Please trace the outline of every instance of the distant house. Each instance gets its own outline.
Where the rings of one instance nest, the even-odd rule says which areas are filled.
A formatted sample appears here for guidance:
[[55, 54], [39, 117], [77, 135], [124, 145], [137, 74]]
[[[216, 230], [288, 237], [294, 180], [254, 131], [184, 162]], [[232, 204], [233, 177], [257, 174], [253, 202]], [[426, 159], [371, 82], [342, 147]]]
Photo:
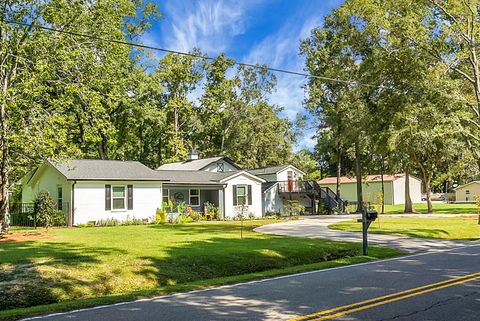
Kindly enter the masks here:
[[480, 181], [473, 181], [466, 184], [462, 185], [459, 186], [454, 189], [455, 191], [455, 198], [456, 202], [475, 202], [475, 195], [480, 195]]
[[80, 159], [61, 162], [46, 161], [22, 179], [22, 203], [29, 204], [33, 203], [38, 193], [43, 190], [48, 190], [55, 201], [57, 208], [68, 213], [68, 221], [70, 225], [84, 224], [92, 221], [113, 218], [123, 221], [129, 218], [150, 219], [154, 216], [157, 209], [162, 207], [162, 203], [171, 201], [175, 204], [183, 202], [197, 212], [204, 212], [206, 202], [217, 206], [223, 219], [233, 219], [242, 209], [247, 214], [260, 217], [269, 212], [281, 212], [284, 204], [285, 200], [297, 200], [306, 207], [308, 212], [315, 213], [319, 202], [326, 201], [330, 196], [320, 192], [320, 187], [313, 181], [300, 181], [304, 174], [301, 170], [289, 165], [250, 170], [243, 170], [226, 156], [199, 159], [197, 153], [190, 153], [188, 160], [163, 165], [155, 170], [149, 168], [139, 162], [131, 161], [91, 160]]
[[[405, 174], [396, 174], [394, 175], [384, 175], [385, 204], [405, 204]], [[363, 180], [362, 186], [363, 188], [363, 198], [365, 202], [376, 203], [377, 197], [382, 190], [381, 177], [380, 175], [368, 175]], [[352, 177], [342, 176], [340, 179], [340, 197], [345, 200], [352, 202], [357, 202], [356, 177]], [[410, 195], [413, 203], [417, 203], [421, 202], [422, 192], [422, 182], [419, 178], [410, 175]], [[321, 187], [328, 187], [334, 191], [336, 191], [336, 177], [327, 177], [318, 182]]]

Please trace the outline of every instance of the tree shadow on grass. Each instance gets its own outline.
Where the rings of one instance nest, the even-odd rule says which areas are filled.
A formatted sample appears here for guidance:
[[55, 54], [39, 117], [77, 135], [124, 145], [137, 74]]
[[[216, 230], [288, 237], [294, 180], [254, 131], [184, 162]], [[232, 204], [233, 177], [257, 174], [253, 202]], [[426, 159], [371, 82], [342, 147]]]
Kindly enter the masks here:
[[267, 239], [263, 239], [247, 237], [242, 240], [233, 238], [225, 238], [217, 237], [206, 240], [183, 243], [178, 246], [168, 248], [166, 257], [161, 259], [149, 256], [141, 258], [149, 261], [150, 265], [143, 268], [140, 272], [147, 278], [156, 279], [159, 286], [183, 283], [214, 278], [246, 274], [313, 263], [322, 262], [359, 255], [361, 249], [357, 246], [349, 243], [310, 239], [292, 238], [276, 236], [271, 236]]
[[[75, 297], [79, 292], [82, 285], [86, 285], [94, 291], [102, 289], [102, 285], [105, 280], [103, 275], [96, 276], [94, 280], [86, 282], [73, 277], [66, 271], [70, 269], [91, 264], [96, 264], [100, 262], [99, 257], [114, 253], [121, 254], [125, 252], [119, 249], [103, 247], [96, 248], [67, 243], [41, 242], [28, 241], [24, 242], [6, 242], [0, 244], [0, 310], [54, 303], [60, 301], [64, 296]], [[47, 270], [47, 274], [40, 272]]]

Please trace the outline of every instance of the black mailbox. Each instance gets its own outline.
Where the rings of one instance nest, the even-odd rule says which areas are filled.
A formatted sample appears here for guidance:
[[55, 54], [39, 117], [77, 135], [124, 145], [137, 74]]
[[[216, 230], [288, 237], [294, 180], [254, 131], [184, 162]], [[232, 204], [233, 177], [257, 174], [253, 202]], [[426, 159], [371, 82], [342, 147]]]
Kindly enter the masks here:
[[375, 210], [365, 210], [365, 214], [366, 220], [371, 221], [372, 221], [376, 220], [378, 216], [378, 212]]

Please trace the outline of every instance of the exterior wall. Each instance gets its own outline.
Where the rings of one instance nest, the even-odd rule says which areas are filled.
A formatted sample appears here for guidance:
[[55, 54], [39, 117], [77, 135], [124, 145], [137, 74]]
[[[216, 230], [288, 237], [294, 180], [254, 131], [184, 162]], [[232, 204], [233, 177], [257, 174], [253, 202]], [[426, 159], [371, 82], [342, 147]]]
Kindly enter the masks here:
[[[394, 197], [394, 204], [405, 204], [405, 176], [397, 179], [393, 182], [394, 190], [393, 199]], [[418, 203], [422, 202], [421, 197], [422, 199], [422, 181], [414, 177], [410, 176], [409, 178], [410, 188], [410, 196], [413, 203]]]
[[[480, 195], [480, 182], [474, 182], [470, 184], [467, 184], [469, 185], [459, 187], [455, 190], [456, 202], [475, 202], [475, 198], [474, 200], [475, 195]], [[468, 190], [469, 194], [466, 194]]]
[[[363, 193], [363, 199], [367, 202], [376, 203], [377, 194], [381, 192], [381, 182], [374, 182], [370, 183], [362, 183]], [[340, 197], [344, 200], [352, 202], [357, 202], [357, 196], [356, 183], [344, 183], [340, 185]], [[393, 204], [392, 182], [386, 181], [384, 182], [385, 196], [385, 204]], [[336, 184], [321, 184], [321, 187], [327, 187], [336, 192]]]
[[303, 174], [292, 166], [289, 166], [277, 173], [277, 181], [287, 181], [288, 179], [288, 171], [293, 171], [294, 176], [294, 180], [297, 180], [303, 177]]
[[[100, 219], [114, 218], [124, 222], [127, 218], [152, 219], [155, 215], [157, 208], [161, 208], [162, 196], [162, 183], [158, 182], [126, 182], [96, 181], [92, 182], [80, 181], [74, 185], [74, 204], [73, 225], [84, 224], [90, 221], [97, 221]], [[105, 184], [114, 186], [117, 185], [133, 185], [133, 210], [105, 210]]]
[[275, 185], [269, 189], [265, 192], [263, 196], [263, 200], [264, 214], [271, 212], [272, 212], [276, 213], [281, 211], [283, 203], [278, 192], [278, 185]]
[[[391, 205], [392, 204], [405, 204], [405, 178], [401, 177], [393, 181], [384, 181], [385, 195], [385, 204]], [[376, 203], [377, 194], [381, 192], [381, 182], [372, 182], [368, 183], [363, 183], [363, 195], [364, 201], [367, 201], [371, 203]], [[357, 199], [356, 192], [356, 183], [344, 183], [340, 185], [341, 198], [355, 203]], [[420, 203], [421, 201], [422, 181], [414, 177], [410, 177], [410, 194], [413, 203]], [[322, 184], [321, 187], [328, 187], [335, 192], [336, 190], [336, 184]]]
[[224, 167], [224, 172], [234, 171], [238, 170], [229, 163], [222, 160], [221, 161], [215, 162], [202, 169], [204, 171], [213, 172], [217, 172], [217, 165], [218, 163], [222, 163]]
[[57, 187], [62, 187], [63, 193], [63, 202], [71, 203], [70, 199], [71, 193], [71, 182], [67, 181], [65, 177], [53, 168], [47, 165], [42, 165], [38, 170], [33, 181], [33, 178], [28, 185], [24, 184], [22, 187], [22, 203], [33, 203], [38, 193], [43, 190], [47, 190], [50, 194], [53, 200], [57, 203]]
[[225, 189], [225, 219], [233, 219], [239, 213], [241, 206], [233, 206], [233, 185], [252, 185], [252, 205], [247, 206], [246, 214], [253, 213], [257, 218], [262, 217], [262, 197], [261, 182], [252, 179], [247, 176], [242, 174], [231, 179], [227, 181], [227, 185]]

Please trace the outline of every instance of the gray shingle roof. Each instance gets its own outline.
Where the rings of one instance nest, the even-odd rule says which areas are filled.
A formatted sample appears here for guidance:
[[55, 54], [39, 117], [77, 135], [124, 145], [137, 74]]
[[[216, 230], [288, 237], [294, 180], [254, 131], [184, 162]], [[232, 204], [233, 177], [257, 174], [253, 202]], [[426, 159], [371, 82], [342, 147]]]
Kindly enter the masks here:
[[162, 181], [166, 178], [161, 177], [157, 171], [151, 169], [137, 161], [96, 160], [84, 159], [76, 159], [63, 162], [56, 162], [50, 161], [49, 163], [61, 173], [69, 180], [121, 180], [132, 181], [136, 180], [141, 181]]
[[189, 160], [180, 162], [165, 164], [157, 168], [157, 170], [175, 170], [192, 171], [196, 171], [200, 170], [209, 165], [220, 160], [224, 160], [234, 166], [240, 169], [237, 165], [234, 164], [231, 160], [224, 156], [220, 156], [218, 157], [214, 157], [206, 158], [195, 160]]
[[268, 182], [262, 183], [261, 188], [262, 186], [262, 193], [271, 188], [274, 185], [279, 183], [275, 181], [272, 182]]
[[290, 165], [281, 165], [279, 166], [267, 167], [258, 169], [248, 170], [248, 172], [254, 175], [261, 175], [274, 174], [281, 170], [285, 168]]
[[208, 185], [212, 184], [221, 184], [221, 180], [234, 175], [241, 171], [219, 172], [212, 172], [192, 170], [156, 170], [159, 176], [169, 180], [168, 184], [169, 183], [176, 184], [188, 184], [186, 183]]

